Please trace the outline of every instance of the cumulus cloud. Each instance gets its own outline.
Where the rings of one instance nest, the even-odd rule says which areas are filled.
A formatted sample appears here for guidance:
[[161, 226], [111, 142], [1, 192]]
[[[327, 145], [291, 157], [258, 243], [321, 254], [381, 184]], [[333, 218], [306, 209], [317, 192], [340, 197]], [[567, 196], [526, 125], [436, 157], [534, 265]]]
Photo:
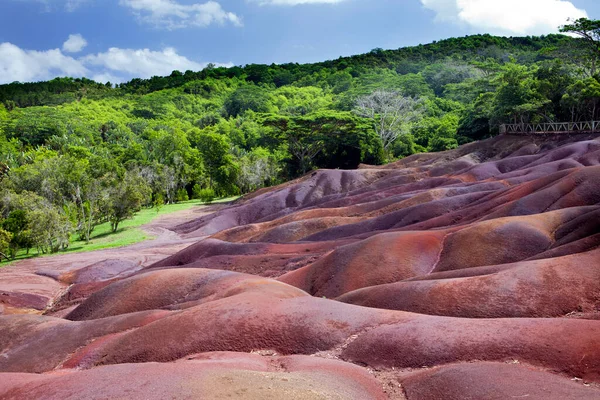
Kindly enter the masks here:
[[207, 65], [192, 61], [185, 57], [178, 54], [174, 48], [166, 48], [161, 51], [153, 51], [149, 49], [130, 49], [110, 48], [107, 52], [89, 55], [82, 59], [86, 65], [91, 65], [141, 78], [148, 78], [155, 75], [168, 75], [174, 70], [186, 71], [187, 70], [202, 70]]
[[276, 5], [291, 6], [307, 4], [331, 4], [340, 3], [347, 0], [251, 0], [249, 1], [257, 3], [261, 5]]
[[[44, 51], [24, 50], [11, 43], [0, 43], [0, 84], [17, 81], [26, 82], [45, 80], [60, 76], [81, 77], [87, 77], [102, 83], [110, 82], [115, 83], [126, 81], [134, 77], [147, 78], [157, 75], [169, 75], [174, 70], [201, 70], [208, 64], [193, 61], [181, 55], [173, 48], [167, 48], [157, 51], [146, 49], [129, 49], [111, 48], [107, 51], [76, 58], [64, 54], [62, 49], [53, 49]], [[231, 64], [213, 64], [219, 66], [231, 66]]]
[[200, 27], [206, 27], [213, 24], [222, 25], [226, 23], [230, 23], [236, 26], [242, 26], [241, 18], [234, 13], [225, 11], [219, 3], [211, 0], [205, 3], [197, 3], [189, 5], [184, 5], [172, 0], [120, 0], [120, 5], [131, 9], [138, 17], [140, 21], [151, 24], [157, 27], [171, 30], [193, 26]]
[[579, 9], [570, 1], [560, 0], [436, 0], [421, 0], [422, 4], [427, 8], [434, 11], [438, 20], [459, 22], [488, 33], [527, 35], [544, 34], [556, 32], [559, 26], [564, 25], [568, 18], [574, 18], [587, 17], [585, 10]]
[[15, 81], [33, 81], [46, 80], [56, 76], [69, 76], [78, 77], [86, 75], [89, 71], [81, 62], [69, 56], [64, 55], [60, 49], [55, 49], [44, 51], [24, 50], [10, 43], [0, 43], [0, 83], [9, 83]]
[[91, 79], [97, 82], [105, 84], [109, 82], [114, 83], [119, 83], [123, 81], [123, 79], [122, 78], [117, 76], [110, 73], [100, 73], [98, 74], [92, 75]]
[[87, 42], [81, 34], [71, 34], [67, 40], [63, 43], [62, 50], [65, 52], [72, 53], [76, 53], [81, 51], [87, 46]]

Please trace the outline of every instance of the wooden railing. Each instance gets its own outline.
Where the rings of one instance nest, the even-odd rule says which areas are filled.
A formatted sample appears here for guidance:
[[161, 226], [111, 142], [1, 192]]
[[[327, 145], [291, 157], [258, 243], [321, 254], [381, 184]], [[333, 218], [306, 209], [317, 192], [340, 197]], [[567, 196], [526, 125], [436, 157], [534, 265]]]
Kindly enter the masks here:
[[583, 133], [600, 132], [600, 121], [586, 121], [584, 122], [545, 123], [533, 124], [508, 124], [500, 125], [500, 134], [521, 135], [540, 135], [566, 133]]

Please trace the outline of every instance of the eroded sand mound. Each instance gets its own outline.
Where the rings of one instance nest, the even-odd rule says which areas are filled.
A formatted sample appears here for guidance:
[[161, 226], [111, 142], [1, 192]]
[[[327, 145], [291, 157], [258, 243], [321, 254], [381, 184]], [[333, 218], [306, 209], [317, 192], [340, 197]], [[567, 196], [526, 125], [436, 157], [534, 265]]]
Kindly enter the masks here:
[[600, 140], [592, 135], [549, 138], [499, 137], [443, 153], [416, 155], [383, 167], [362, 166], [358, 171], [322, 170], [276, 188], [264, 189], [232, 205], [171, 228], [168, 248], [145, 259], [101, 258], [82, 254], [76, 266], [35, 268], [30, 263], [1, 269], [0, 277], [14, 286], [23, 270], [35, 271], [19, 289], [0, 293], [5, 316], [0, 317], [0, 398], [126, 398], [359, 399], [407, 398], [412, 399], [600, 399]]

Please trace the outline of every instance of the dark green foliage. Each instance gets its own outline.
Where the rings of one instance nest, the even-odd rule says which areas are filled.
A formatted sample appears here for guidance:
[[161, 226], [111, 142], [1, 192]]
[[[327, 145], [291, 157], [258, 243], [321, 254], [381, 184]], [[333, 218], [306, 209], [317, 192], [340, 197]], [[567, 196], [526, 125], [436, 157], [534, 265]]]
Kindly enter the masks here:
[[[498, 133], [499, 123], [596, 119], [600, 117], [600, 83], [595, 72], [598, 57], [599, 21], [577, 20], [562, 30], [579, 34], [582, 40], [560, 35], [506, 38], [480, 34], [395, 50], [376, 49], [366, 54], [313, 64], [251, 65], [226, 68], [210, 65], [201, 71], [174, 71], [168, 76], [133, 80], [113, 87], [84, 79], [58, 78], [48, 82], [0, 84], [0, 209], [6, 252], [13, 254], [20, 248], [49, 252], [69, 246], [69, 235], [74, 232], [87, 240], [96, 225], [109, 221], [115, 230], [141, 207], [157, 207], [192, 197], [209, 203], [217, 196], [227, 196], [247, 192], [292, 179], [317, 168], [356, 168], [360, 163], [379, 164], [419, 152], [448, 150], [470, 141], [479, 140]], [[394, 119], [380, 111], [367, 115], [359, 112], [358, 99], [368, 97], [379, 91], [396, 93], [399, 97], [412, 99], [419, 108], [416, 117], [403, 120], [401, 124], [389, 123], [393, 139], [386, 142], [375, 127]]]
[[129, 173], [120, 181], [116, 181], [110, 191], [110, 200], [108, 206], [108, 216], [113, 232], [117, 231], [120, 223], [125, 220], [133, 217], [134, 213], [140, 210], [142, 206], [148, 202], [151, 194], [151, 190], [144, 180], [140, 175], [133, 173]]
[[227, 116], [236, 117], [249, 110], [256, 112], [269, 112], [269, 100], [267, 91], [259, 87], [251, 85], [247, 85], [239, 88], [232, 93], [227, 99], [224, 104], [224, 108]]
[[1, 225], [2, 228], [11, 234], [11, 239], [9, 243], [9, 249], [10, 257], [13, 259], [21, 248], [28, 250], [35, 245], [31, 236], [31, 232], [28, 228], [30, 222], [28, 220], [26, 211], [21, 209], [17, 209], [10, 212], [7, 217]]
[[7, 85], [0, 85], [0, 103], [4, 103], [7, 109], [11, 110], [16, 107], [27, 107], [41, 105], [57, 105], [74, 101], [84, 97], [91, 98], [97, 98], [104, 97], [110, 94], [111, 88], [103, 84], [84, 78], [56, 78], [48, 82], [26, 83], [15, 82]]
[[582, 51], [575, 54], [577, 58], [585, 64], [590, 70], [591, 76], [596, 75], [598, 62], [600, 59], [600, 20], [591, 20], [584, 18], [580, 18], [560, 28], [560, 32], [574, 34], [580, 37], [581, 39], [576, 47], [580, 48]]

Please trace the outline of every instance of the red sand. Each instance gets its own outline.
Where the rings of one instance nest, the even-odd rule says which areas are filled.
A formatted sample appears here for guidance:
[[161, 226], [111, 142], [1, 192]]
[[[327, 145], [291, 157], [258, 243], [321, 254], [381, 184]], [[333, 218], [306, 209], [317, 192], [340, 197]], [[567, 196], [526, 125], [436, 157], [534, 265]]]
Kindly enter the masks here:
[[231, 206], [192, 211], [172, 216], [150, 226], [158, 240], [120, 249], [30, 260], [0, 269], [0, 332], [0, 398], [152, 398], [427, 399], [576, 399], [600, 399], [600, 141], [591, 135], [554, 138], [499, 137], [441, 153], [416, 155], [383, 167], [362, 166], [357, 171], [319, 170], [295, 181], [250, 195]]

